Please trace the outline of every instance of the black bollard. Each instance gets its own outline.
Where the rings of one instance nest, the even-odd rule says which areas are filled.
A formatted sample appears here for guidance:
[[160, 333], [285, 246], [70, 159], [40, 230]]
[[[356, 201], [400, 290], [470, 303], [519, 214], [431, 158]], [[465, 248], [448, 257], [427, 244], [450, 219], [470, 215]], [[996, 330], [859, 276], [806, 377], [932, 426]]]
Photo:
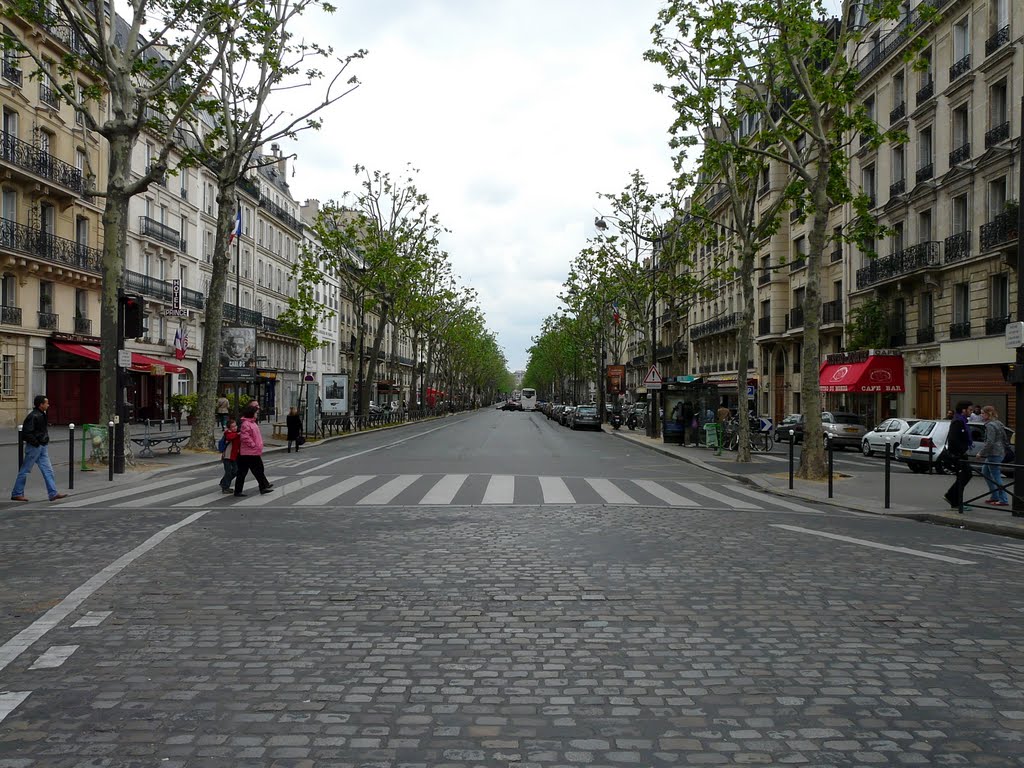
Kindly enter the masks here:
[[827, 439], [828, 453], [828, 498], [833, 498], [833, 483], [834, 461], [833, 441], [830, 434]]
[[892, 447], [891, 443], [887, 441], [885, 445], [884, 485], [884, 509], [890, 509], [890, 480]]
[[795, 434], [794, 430], [790, 430], [789, 433], [789, 488], [791, 491], [794, 487], [794, 461], [795, 439]]
[[18, 425], [18, 464], [19, 472], [24, 462], [24, 448], [23, 425]]
[[928, 445], [929, 455], [929, 463], [928, 474], [934, 474], [934, 464], [933, 453], [934, 447], [930, 440]]
[[108, 427], [108, 480], [113, 482], [114, 476], [114, 422], [109, 420]]
[[69, 481], [68, 486], [69, 490], [74, 488], [74, 455], [75, 439], [74, 435], [75, 431], [75, 427], [74, 423], [69, 423]]

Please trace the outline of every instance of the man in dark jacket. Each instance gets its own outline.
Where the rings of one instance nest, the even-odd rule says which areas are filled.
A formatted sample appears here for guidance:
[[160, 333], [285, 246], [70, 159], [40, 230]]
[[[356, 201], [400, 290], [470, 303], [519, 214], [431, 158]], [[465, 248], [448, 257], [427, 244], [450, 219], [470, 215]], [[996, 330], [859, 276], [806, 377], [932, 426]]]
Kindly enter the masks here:
[[10, 498], [14, 501], [28, 501], [24, 494], [27, 477], [33, 466], [38, 465], [43, 476], [50, 501], [65, 498], [66, 494], [58, 492], [52, 467], [48, 454], [48, 426], [46, 413], [49, 407], [48, 399], [43, 395], [37, 395], [34, 400], [34, 407], [23, 423], [22, 436], [25, 443], [24, 460], [19, 472]]
[[973, 474], [970, 465], [962, 460], [966, 458], [972, 442], [968, 425], [968, 414], [972, 407], [972, 403], [968, 401], [961, 401], [956, 404], [955, 413], [950, 425], [946, 443], [947, 463], [948, 468], [956, 474], [956, 479], [944, 495], [945, 499], [951, 508], [960, 508], [964, 491]]

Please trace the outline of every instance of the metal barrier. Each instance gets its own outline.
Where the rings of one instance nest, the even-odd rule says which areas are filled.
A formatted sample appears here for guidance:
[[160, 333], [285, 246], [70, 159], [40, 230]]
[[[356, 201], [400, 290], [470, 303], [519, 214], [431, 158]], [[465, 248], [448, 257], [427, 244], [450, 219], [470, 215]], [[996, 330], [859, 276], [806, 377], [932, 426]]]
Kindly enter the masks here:
[[[1014, 517], [1024, 517], [1024, 511], [1015, 511], [1019, 509], [1024, 510], [1024, 496], [1018, 496], [1010, 489], [1015, 483], [1015, 479], [1003, 477], [1004, 482], [997, 485], [997, 490], [1005, 491], [1012, 501], [1006, 508]], [[982, 476], [986, 481], [986, 488], [988, 481], [981, 472], [986, 462], [982, 461], [977, 461], [977, 457], [961, 457], [957, 462], [958, 471], [956, 476], [959, 481], [960, 470], [964, 469], [971, 474], [968, 480], [975, 475]], [[958, 485], [958, 514], [964, 514], [965, 506], [990, 495], [993, 491], [989, 489], [983, 493], [965, 500], [962, 487]], [[1024, 464], [1010, 464], [999, 462], [1000, 476], [1003, 467], [1011, 467], [1015, 472], [1024, 470]]]

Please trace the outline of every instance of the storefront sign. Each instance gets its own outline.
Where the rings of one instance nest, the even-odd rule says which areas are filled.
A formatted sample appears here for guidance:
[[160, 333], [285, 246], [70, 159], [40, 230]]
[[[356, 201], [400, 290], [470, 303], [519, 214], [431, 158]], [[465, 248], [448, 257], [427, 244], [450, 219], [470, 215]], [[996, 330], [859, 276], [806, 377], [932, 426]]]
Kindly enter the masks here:
[[619, 395], [625, 394], [626, 369], [626, 365], [610, 365], [606, 367], [606, 394]]

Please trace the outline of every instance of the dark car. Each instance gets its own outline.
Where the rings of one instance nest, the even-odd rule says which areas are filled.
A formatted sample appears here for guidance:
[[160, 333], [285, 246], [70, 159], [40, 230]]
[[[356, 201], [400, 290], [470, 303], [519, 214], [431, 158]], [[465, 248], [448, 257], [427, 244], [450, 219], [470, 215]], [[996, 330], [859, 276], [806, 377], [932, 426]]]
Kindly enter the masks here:
[[505, 411], [521, 411], [522, 407], [521, 403], [512, 400], [506, 402], [501, 406], [500, 410]]
[[794, 441], [798, 444], [802, 441], [804, 428], [804, 418], [802, 414], [789, 414], [775, 427], [774, 438], [775, 442], [789, 442], [791, 429], [794, 433]]
[[590, 405], [585, 406], [580, 406], [575, 409], [570, 426], [574, 430], [584, 428], [589, 428], [597, 430], [601, 430], [601, 419], [598, 413], [596, 406]]

